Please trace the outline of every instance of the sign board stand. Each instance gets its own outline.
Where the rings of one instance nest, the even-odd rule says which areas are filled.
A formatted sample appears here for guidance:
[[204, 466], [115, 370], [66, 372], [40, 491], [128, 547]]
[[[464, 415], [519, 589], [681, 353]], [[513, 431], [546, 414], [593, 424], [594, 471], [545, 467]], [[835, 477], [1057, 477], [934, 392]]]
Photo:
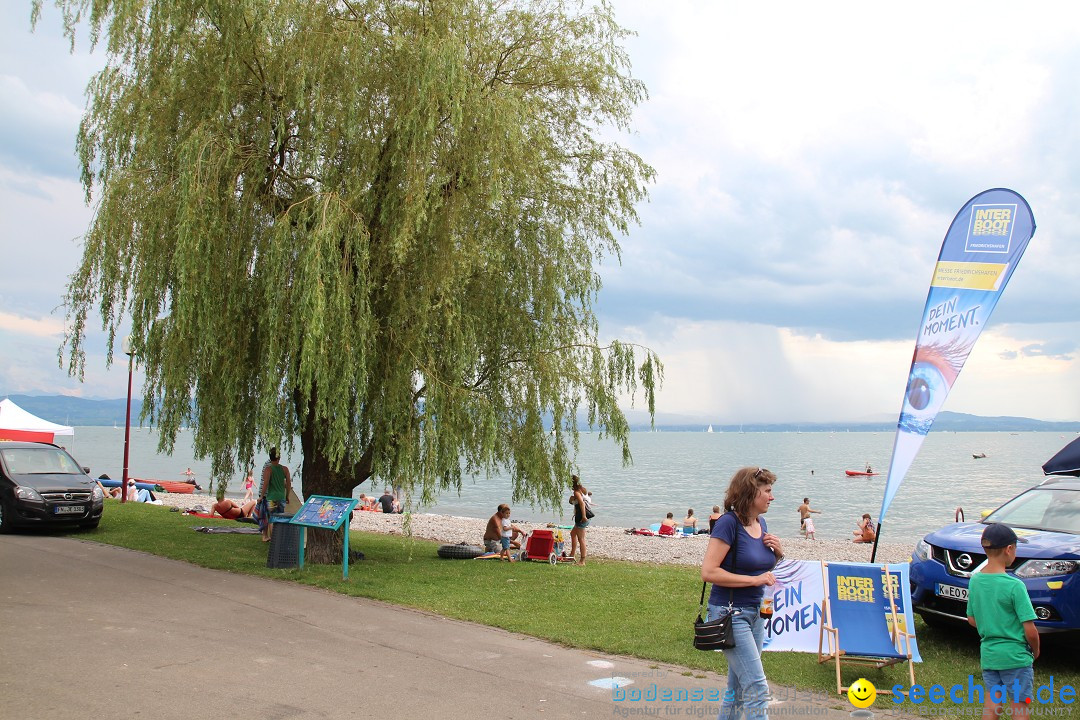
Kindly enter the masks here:
[[293, 516], [289, 523], [300, 526], [299, 568], [303, 568], [304, 563], [306, 536], [306, 528], [310, 527], [335, 531], [344, 524], [343, 559], [343, 579], [348, 580], [349, 550], [349, 525], [347, 521], [358, 501], [353, 498], [344, 498], [314, 495], [309, 497], [302, 506]]

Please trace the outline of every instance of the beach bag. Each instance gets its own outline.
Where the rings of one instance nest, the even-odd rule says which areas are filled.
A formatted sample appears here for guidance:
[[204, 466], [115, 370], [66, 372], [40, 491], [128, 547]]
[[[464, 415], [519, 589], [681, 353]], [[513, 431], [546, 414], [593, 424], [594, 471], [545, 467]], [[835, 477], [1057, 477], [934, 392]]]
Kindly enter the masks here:
[[693, 644], [696, 649], [706, 651], [720, 650], [734, 648], [736, 643], [732, 627], [732, 617], [733, 609], [730, 605], [726, 608], [721, 609], [719, 617], [707, 622], [703, 622], [701, 612], [704, 606], [704, 596], [707, 583], [703, 583], [701, 607], [694, 623], [694, 637]]
[[[736, 644], [732, 626], [733, 602], [733, 588], [729, 590], [729, 607], [721, 609], [718, 617], [706, 622], [701, 619], [705, 604], [705, 597], [707, 582], [703, 582], [698, 613], [694, 623], [694, 632], [693, 645], [696, 649], [706, 651], [721, 650], [734, 648]], [[731, 558], [731, 572], [735, 572], [738, 533], [736, 531], [730, 554]]]
[[585, 513], [585, 519], [592, 519], [596, 516], [592, 509], [592, 504], [591, 497], [587, 494], [583, 493], [582, 497], [584, 501]]

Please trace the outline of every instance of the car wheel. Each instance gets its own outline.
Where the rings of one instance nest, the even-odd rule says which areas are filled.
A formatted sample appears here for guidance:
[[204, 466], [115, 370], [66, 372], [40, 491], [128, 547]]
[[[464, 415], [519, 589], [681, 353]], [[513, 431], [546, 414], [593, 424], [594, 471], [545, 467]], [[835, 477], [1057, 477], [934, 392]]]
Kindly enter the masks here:
[[957, 624], [946, 619], [930, 613], [919, 613], [922, 620], [929, 628], [937, 630], [951, 630], [956, 628]]

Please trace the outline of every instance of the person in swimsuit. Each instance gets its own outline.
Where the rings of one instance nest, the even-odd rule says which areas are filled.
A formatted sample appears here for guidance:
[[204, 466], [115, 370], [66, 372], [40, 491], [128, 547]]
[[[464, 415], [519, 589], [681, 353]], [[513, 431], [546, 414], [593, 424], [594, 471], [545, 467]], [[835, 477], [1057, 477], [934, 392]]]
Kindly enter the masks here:
[[588, 490], [581, 483], [577, 475], [572, 475], [572, 482], [573, 494], [569, 501], [574, 507], [574, 526], [571, 532], [571, 557], [575, 557], [580, 547], [580, 556], [577, 565], [586, 565], [586, 544], [585, 535], [589, 522], [586, 514]]
[[804, 536], [807, 533], [805, 525], [810, 516], [811, 513], [815, 513], [820, 514], [821, 511], [810, 508], [810, 501], [808, 497], [803, 497], [803, 503], [797, 508], [800, 515], [800, 527], [804, 533]]
[[243, 500], [244, 503], [253, 500], [254, 484], [253, 471], [253, 467], [250, 467], [247, 472], [243, 485], [245, 492]]
[[[268, 504], [269, 514], [284, 513], [288, 489], [291, 485], [291, 475], [288, 467], [280, 463], [280, 454], [276, 447], [269, 450], [269, 463], [264, 467], [259, 495], [260, 499], [265, 498]], [[272, 526], [268, 517], [260, 520], [260, 528], [263, 534], [263, 542], [269, 542]]]
[[873, 543], [876, 538], [876, 531], [870, 515], [865, 513], [857, 524], [857, 528], [852, 532], [855, 536], [852, 542], [859, 543]]
[[[483, 538], [483, 543], [487, 553], [496, 553], [501, 551], [503, 531], [503, 522], [504, 516], [508, 521], [510, 514], [510, 507], [504, 503], [498, 506], [496, 512], [488, 520]], [[512, 524], [509, 548], [516, 549], [520, 548], [520, 544], [516, 539], [518, 535], [524, 537], [526, 533]]]
[[255, 504], [253, 500], [238, 504], [227, 498], [215, 503], [211, 509], [211, 516], [216, 514], [226, 519], [238, 519], [242, 517], [246, 518], [251, 517]]
[[708, 519], [709, 527], [709, 534], [711, 535], [717, 521], [723, 515], [720, 511], [720, 506], [714, 505], [711, 513]]
[[673, 517], [673, 512], [668, 512], [665, 518], [661, 523], [658, 532], [661, 535], [675, 535], [677, 524]]
[[697, 529], [696, 527], [697, 519], [694, 515], [694, 511], [691, 507], [687, 512], [687, 515], [682, 522], [683, 534], [695, 534]]

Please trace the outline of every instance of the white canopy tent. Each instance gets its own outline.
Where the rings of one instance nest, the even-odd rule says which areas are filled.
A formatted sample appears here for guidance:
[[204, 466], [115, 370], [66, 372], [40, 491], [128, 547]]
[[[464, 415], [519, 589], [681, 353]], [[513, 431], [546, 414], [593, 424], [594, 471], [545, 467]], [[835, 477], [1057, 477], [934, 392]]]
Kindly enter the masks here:
[[55, 435], [75, 436], [73, 427], [56, 424], [38, 417], [24, 410], [6, 397], [0, 403], [0, 440], [26, 440], [42, 442], [53, 442]]

